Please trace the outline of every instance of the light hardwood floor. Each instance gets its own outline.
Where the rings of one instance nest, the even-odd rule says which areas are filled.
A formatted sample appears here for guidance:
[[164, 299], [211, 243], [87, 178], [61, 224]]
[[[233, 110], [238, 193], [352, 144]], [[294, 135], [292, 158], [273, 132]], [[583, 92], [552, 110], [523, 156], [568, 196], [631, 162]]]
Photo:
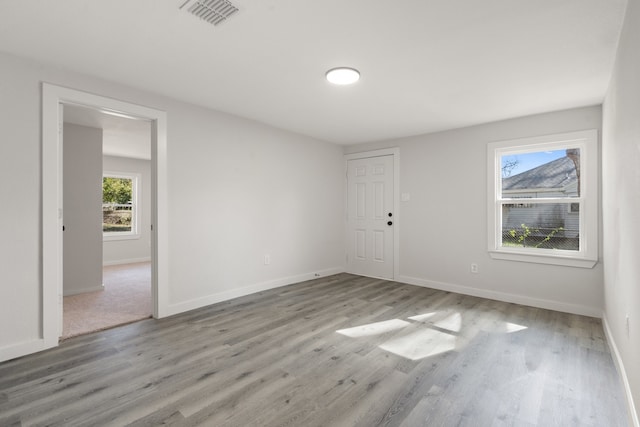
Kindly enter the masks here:
[[627, 416], [623, 393], [599, 320], [352, 275], [342, 274], [247, 296], [162, 320], [151, 319], [66, 341], [58, 348], [0, 364], [0, 425], [113, 426], [133, 425], [286, 426], [627, 426]]

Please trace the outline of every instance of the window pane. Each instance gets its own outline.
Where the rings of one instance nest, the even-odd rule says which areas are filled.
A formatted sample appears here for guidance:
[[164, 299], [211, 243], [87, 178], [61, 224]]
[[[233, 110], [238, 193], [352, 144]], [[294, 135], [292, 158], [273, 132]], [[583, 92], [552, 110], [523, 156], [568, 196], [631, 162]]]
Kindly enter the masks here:
[[502, 198], [536, 198], [559, 197], [578, 197], [580, 182], [580, 150], [576, 148], [569, 148], [565, 150], [543, 151], [504, 155], [500, 157], [502, 176]]
[[132, 232], [132, 206], [121, 205], [103, 204], [103, 232]]
[[546, 204], [524, 203], [510, 203], [502, 205], [502, 247], [521, 247], [547, 249], [557, 249], [579, 251], [579, 203], [556, 203]]
[[103, 232], [132, 232], [133, 204], [133, 179], [116, 177], [109, 177], [103, 177]]

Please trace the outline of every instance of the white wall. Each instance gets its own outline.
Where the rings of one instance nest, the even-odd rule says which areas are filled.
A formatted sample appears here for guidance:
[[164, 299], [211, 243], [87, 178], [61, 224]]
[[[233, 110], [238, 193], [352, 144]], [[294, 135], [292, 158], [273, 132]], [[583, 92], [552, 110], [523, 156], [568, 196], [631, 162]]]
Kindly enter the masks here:
[[[166, 111], [168, 123], [168, 211], [170, 311], [175, 312], [255, 290], [313, 277], [314, 271], [326, 274], [344, 269], [342, 149], [335, 145], [279, 130], [257, 123], [112, 83], [0, 53], [0, 127], [3, 141], [0, 145], [0, 190], [4, 201], [10, 201], [14, 208], [0, 210], [2, 222], [7, 225], [0, 250], [0, 360], [13, 348], [41, 337], [41, 159], [41, 82], [45, 81]], [[271, 266], [262, 265], [265, 252], [271, 254]]]
[[[601, 129], [601, 109], [597, 106], [514, 119], [444, 132], [345, 148], [348, 153], [395, 146], [400, 147], [400, 193], [410, 193], [410, 201], [400, 203], [399, 221], [400, 241], [400, 281], [564, 311], [600, 316], [602, 308], [602, 288], [603, 268], [601, 263], [590, 269], [524, 263], [490, 259], [487, 248], [487, 179], [486, 150], [489, 142], [588, 129]], [[479, 274], [470, 274], [470, 263], [478, 263]]]
[[[640, 20], [640, 0], [629, 0], [613, 75], [603, 108], [603, 191], [604, 247], [605, 268], [604, 275], [605, 318], [611, 341], [615, 343], [619, 365], [626, 371], [627, 394], [632, 394], [635, 408], [640, 409], [640, 118]], [[629, 333], [627, 333], [625, 316], [629, 314]], [[634, 420], [638, 426], [638, 412]]]
[[0, 249], [0, 334], [0, 347], [31, 341], [41, 336], [40, 289], [41, 278], [40, 251], [41, 235], [40, 202], [41, 173], [40, 168], [40, 91], [38, 82], [38, 71], [36, 67], [25, 67], [14, 61], [8, 61], [4, 56], [0, 58], [0, 128], [3, 136], [0, 145], [0, 194], [5, 205], [0, 211], [0, 219], [3, 224], [13, 224], [5, 228]]
[[111, 265], [150, 260], [151, 252], [151, 238], [150, 234], [151, 214], [151, 165], [149, 160], [136, 159], [112, 156], [103, 156], [103, 171], [109, 172], [135, 173], [140, 174], [138, 207], [138, 230], [141, 238], [118, 240], [104, 240], [103, 245], [103, 265]]
[[63, 295], [70, 295], [102, 289], [102, 199], [101, 194], [102, 172], [102, 129], [70, 124], [65, 124], [63, 135], [63, 158], [64, 170], [63, 183], [64, 211], [63, 256]]
[[[302, 277], [306, 272], [344, 267], [342, 151], [340, 147], [318, 142], [289, 133], [271, 129], [235, 117], [225, 116], [223, 120], [209, 120], [210, 113], [205, 110], [179, 110], [171, 115], [171, 129], [180, 136], [180, 144], [169, 145], [168, 155], [171, 160], [169, 179], [172, 183], [169, 217], [172, 225], [170, 232], [172, 269], [170, 279], [172, 283], [189, 283], [191, 286], [175, 286], [170, 289], [171, 301], [186, 301], [185, 307], [210, 301], [202, 298], [212, 282], [218, 284], [218, 289], [230, 292], [239, 287], [289, 277]], [[263, 262], [265, 254], [270, 254], [271, 264], [266, 267]], [[210, 268], [193, 268], [206, 265]]]

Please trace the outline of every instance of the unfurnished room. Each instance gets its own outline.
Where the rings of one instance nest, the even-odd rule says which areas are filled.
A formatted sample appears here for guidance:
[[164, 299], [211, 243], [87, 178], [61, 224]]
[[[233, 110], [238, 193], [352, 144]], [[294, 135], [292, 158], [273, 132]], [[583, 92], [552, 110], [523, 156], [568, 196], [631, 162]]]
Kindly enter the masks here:
[[0, 247], [0, 426], [564, 426], [640, 426], [640, 0], [335, 1], [285, 0], [6, 1], [0, 2], [0, 216], [5, 230]]

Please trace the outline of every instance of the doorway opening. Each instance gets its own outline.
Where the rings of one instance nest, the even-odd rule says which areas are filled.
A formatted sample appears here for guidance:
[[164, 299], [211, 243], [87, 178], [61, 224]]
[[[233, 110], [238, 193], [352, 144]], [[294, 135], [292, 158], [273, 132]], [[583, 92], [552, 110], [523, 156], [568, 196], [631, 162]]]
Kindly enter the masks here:
[[63, 248], [63, 231], [65, 212], [63, 193], [63, 131], [64, 107], [75, 106], [98, 111], [107, 115], [145, 121], [150, 124], [151, 141], [150, 180], [150, 221], [148, 225], [150, 234], [150, 256], [151, 296], [151, 310], [153, 317], [159, 318], [168, 315], [167, 259], [168, 255], [167, 247], [168, 233], [164, 226], [167, 213], [166, 126], [166, 113], [159, 110], [59, 86], [43, 83], [42, 112], [42, 267], [42, 340], [28, 352], [38, 351], [57, 346], [63, 330]]
[[65, 339], [148, 318], [152, 315], [151, 292], [151, 121], [106, 113], [98, 109], [63, 103], [61, 111], [63, 118], [62, 146], [63, 152], [63, 324], [61, 337]]

